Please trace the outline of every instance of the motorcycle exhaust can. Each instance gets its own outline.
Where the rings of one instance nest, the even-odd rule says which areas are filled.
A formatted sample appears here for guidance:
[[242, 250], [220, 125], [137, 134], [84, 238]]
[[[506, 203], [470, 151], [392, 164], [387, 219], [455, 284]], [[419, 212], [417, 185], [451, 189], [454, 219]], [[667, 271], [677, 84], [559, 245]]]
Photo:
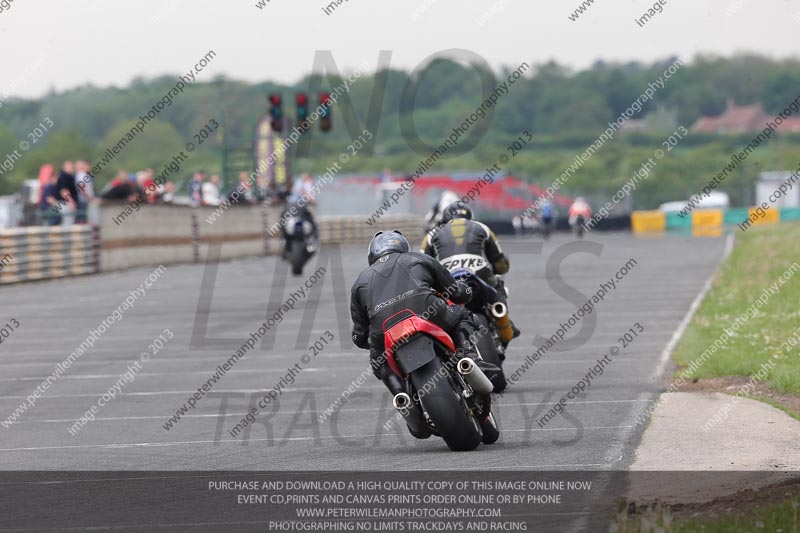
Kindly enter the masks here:
[[473, 389], [479, 394], [484, 395], [488, 395], [492, 393], [495, 388], [489, 379], [480, 368], [476, 365], [472, 359], [466, 357], [459, 360], [457, 367], [459, 372]]
[[393, 401], [393, 406], [401, 415], [405, 420], [408, 425], [415, 433], [422, 434], [430, 431], [418, 406], [414, 404], [410, 396], [406, 392], [401, 392], [394, 396]]
[[501, 340], [506, 343], [510, 342], [513, 337], [513, 329], [512, 329], [507, 307], [503, 302], [495, 302], [491, 307], [491, 312], [495, 320]]

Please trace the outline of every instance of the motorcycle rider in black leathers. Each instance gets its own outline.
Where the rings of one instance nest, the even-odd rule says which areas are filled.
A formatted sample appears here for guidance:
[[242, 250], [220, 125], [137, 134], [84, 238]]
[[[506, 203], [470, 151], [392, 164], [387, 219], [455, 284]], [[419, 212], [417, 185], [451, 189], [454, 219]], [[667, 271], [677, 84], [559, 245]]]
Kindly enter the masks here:
[[[426, 234], [421, 246], [421, 251], [437, 260], [442, 260], [460, 254], [470, 254], [486, 257], [492, 268], [492, 272], [476, 272], [489, 284], [497, 289], [497, 299], [507, 306], [507, 298], [502, 279], [497, 276], [507, 273], [510, 267], [509, 261], [503, 252], [493, 231], [480, 222], [472, 220], [473, 214], [471, 208], [465, 203], [459, 200], [450, 204], [445, 208], [441, 224]], [[520, 335], [520, 331], [511, 320], [514, 339]]]
[[404, 390], [400, 380], [391, 370], [385, 356], [383, 321], [403, 309], [410, 309], [419, 316], [439, 326], [451, 336], [457, 349], [473, 359], [486, 372], [498, 371], [496, 367], [481, 360], [470, 339], [474, 339], [478, 326], [471, 312], [462, 306], [449, 304], [436, 294], [441, 294], [456, 303], [467, 303], [471, 298], [471, 289], [462, 283], [456, 282], [445, 268], [430, 257], [417, 252], [410, 252], [409, 243], [399, 231], [376, 233], [369, 245], [368, 262], [370, 266], [361, 272], [351, 290], [350, 312], [353, 323], [352, 340], [359, 348], [370, 350], [370, 362], [374, 375], [385, 383], [393, 396]]
[[292, 218], [297, 218], [301, 220], [310, 222], [312, 226], [312, 233], [315, 240], [318, 240], [318, 229], [313, 214], [306, 203], [296, 200], [286, 205], [281, 214], [279, 220], [283, 242], [283, 258], [286, 259], [289, 257], [290, 249], [290, 241], [289, 236], [286, 230], [287, 222]]

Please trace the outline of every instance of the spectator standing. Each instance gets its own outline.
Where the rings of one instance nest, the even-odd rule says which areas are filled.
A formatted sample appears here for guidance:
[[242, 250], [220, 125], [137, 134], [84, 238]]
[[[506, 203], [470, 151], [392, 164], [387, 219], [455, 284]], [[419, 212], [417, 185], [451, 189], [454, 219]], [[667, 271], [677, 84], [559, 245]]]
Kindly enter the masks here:
[[173, 182], [167, 181], [163, 186], [164, 193], [160, 195], [159, 199], [162, 203], [167, 204], [172, 204], [174, 201], [174, 194], [175, 186]]
[[212, 175], [209, 180], [209, 181], [202, 184], [202, 201], [203, 205], [214, 206], [218, 206], [221, 204], [220, 181], [220, 177], [217, 175]]
[[75, 164], [71, 161], [65, 161], [62, 166], [57, 178], [57, 183], [58, 193], [57, 198], [59, 201], [57, 206], [53, 206], [48, 209], [61, 214], [61, 223], [65, 226], [71, 226], [76, 220], [76, 214], [78, 207], [79, 192], [76, 185]]
[[267, 183], [265, 177], [266, 188], [265, 195], [264, 199], [268, 205], [278, 205], [280, 202], [279, 191], [275, 182], [271, 182]]
[[303, 173], [300, 177], [299, 181], [297, 182], [292, 191], [293, 196], [295, 200], [299, 200], [302, 198], [307, 205], [314, 206], [316, 203], [315, 198], [313, 177], [307, 173]]
[[58, 185], [58, 176], [55, 172], [51, 172], [47, 184], [42, 193], [42, 198], [39, 206], [43, 219], [44, 226], [53, 226], [61, 223], [61, 217], [59, 213], [59, 203], [60, 197]]
[[314, 207], [317, 205], [316, 196], [317, 192], [314, 187], [314, 181], [313, 177], [309, 174], [305, 174], [303, 177], [303, 191], [306, 200], [309, 206]]
[[190, 204], [195, 207], [203, 205], [203, 198], [202, 189], [205, 178], [205, 173], [202, 171], [197, 171], [188, 183], [188, 189], [190, 201]]
[[77, 201], [78, 197], [78, 190], [76, 185], [75, 166], [72, 161], [65, 161], [62, 166], [57, 178], [57, 185], [62, 197], [67, 193], [73, 201]]
[[240, 191], [238, 203], [245, 205], [252, 205], [256, 203], [256, 195], [255, 195], [252, 187], [249, 182], [249, 173], [245, 171], [239, 173], [238, 180], [238, 184], [236, 189]]
[[162, 193], [163, 195], [163, 186], [159, 186], [154, 179], [154, 171], [152, 168], [148, 168], [141, 172], [142, 175], [140, 185], [144, 192], [145, 200], [148, 204], [155, 204]]
[[138, 194], [135, 180], [131, 180], [127, 172], [121, 169], [101, 195], [103, 200], [118, 201], [126, 201], [130, 202], [135, 200]]
[[51, 174], [55, 171], [53, 165], [49, 164], [45, 164], [40, 167], [38, 177], [39, 188], [38, 192], [38, 196], [35, 203], [35, 208], [39, 209], [44, 197], [43, 194], [46, 187], [48, 186]]
[[292, 196], [293, 186], [293, 182], [291, 179], [287, 179], [278, 189], [276, 195], [279, 204], [284, 204], [289, 202], [289, 198]]
[[266, 177], [259, 175], [256, 179], [256, 185], [254, 191], [255, 198], [256, 202], [261, 202], [265, 201], [270, 202], [271, 198], [274, 193], [274, 186], [268, 185]]
[[90, 175], [91, 165], [87, 160], [82, 159], [77, 161], [75, 166], [76, 170], [75, 181], [78, 190], [77, 209], [78, 213], [77, 218], [77, 223], [85, 223], [87, 220], [87, 210], [90, 203], [95, 198], [94, 183], [94, 178]]

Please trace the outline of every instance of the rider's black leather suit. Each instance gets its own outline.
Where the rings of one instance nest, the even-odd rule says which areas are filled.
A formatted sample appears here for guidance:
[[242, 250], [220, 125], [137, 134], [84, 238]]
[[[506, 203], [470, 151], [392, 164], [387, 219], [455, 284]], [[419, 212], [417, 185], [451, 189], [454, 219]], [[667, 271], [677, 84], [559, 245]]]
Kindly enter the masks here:
[[475, 333], [476, 325], [471, 313], [465, 307], [450, 305], [434, 293], [440, 293], [456, 304], [469, 302], [471, 295], [469, 288], [455, 281], [447, 270], [431, 257], [415, 252], [385, 254], [359, 275], [352, 288], [350, 307], [353, 324], [352, 339], [355, 345], [363, 349], [370, 349], [370, 361], [376, 377], [384, 379], [389, 366], [383, 356], [384, 348], [383, 322], [397, 312], [408, 309], [439, 326], [451, 335], [456, 346], [469, 350], [469, 337]]

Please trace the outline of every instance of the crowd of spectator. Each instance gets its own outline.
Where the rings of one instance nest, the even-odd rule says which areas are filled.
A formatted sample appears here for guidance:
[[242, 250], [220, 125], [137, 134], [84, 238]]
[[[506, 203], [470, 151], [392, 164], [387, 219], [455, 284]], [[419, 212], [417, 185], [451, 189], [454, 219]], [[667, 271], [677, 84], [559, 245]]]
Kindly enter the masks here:
[[[215, 207], [227, 202], [233, 205], [253, 205], [264, 203], [271, 205], [279, 205], [287, 203], [292, 197], [299, 197], [313, 186], [313, 178], [308, 174], [303, 174], [297, 182], [288, 179], [281, 185], [269, 182], [266, 177], [260, 176], [252, 183], [249, 172], [245, 171], [240, 172], [236, 183], [229, 187], [224, 195], [221, 188], [219, 175], [212, 175], [207, 181], [205, 172], [197, 171], [188, 182], [188, 191], [191, 206], [208, 206]], [[234, 191], [239, 191], [239, 195], [230, 195]]]
[[68, 226], [88, 222], [88, 206], [109, 202], [141, 200], [141, 203], [154, 204], [158, 203], [167, 204], [174, 203], [175, 184], [170, 181], [159, 182], [154, 178], [155, 174], [151, 167], [132, 174], [122, 170], [100, 191], [96, 190], [94, 178], [90, 173], [91, 164], [88, 160], [64, 161], [58, 172], [52, 165], [43, 165], [40, 170], [39, 180], [40, 184], [39, 192], [38, 211], [39, 218], [44, 225], [61, 225]]
[[[154, 178], [154, 170], [149, 168], [133, 173], [122, 170], [100, 191], [96, 191], [94, 179], [90, 173], [91, 165], [89, 161], [81, 159], [76, 161], [65, 161], [58, 171], [51, 165], [43, 165], [39, 175], [40, 189], [38, 208], [39, 217], [44, 225], [69, 225], [87, 222], [88, 206], [114, 202], [134, 202], [146, 204], [165, 204], [186, 203], [186, 198], [176, 203], [176, 184], [171, 181], [160, 182]], [[207, 180], [205, 171], [200, 170], [194, 173], [187, 183], [188, 204], [192, 206], [208, 206], [215, 207], [227, 202], [232, 205], [254, 205], [264, 203], [271, 205], [281, 205], [310, 191], [314, 182], [310, 175], [304, 173], [295, 183], [290, 179], [279, 185], [269, 182], [266, 177], [260, 176], [253, 182], [248, 171], [240, 172], [236, 182], [223, 192], [220, 176], [214, 173]], [[238, 190], [239, 194], [231, 198], [230, 191]], [[313, 199], [313, 194], [307, 195]]]
[[65, 161], [58, 173], [52, 165], [45, 165], [41, 168], [39, 179], [40, 185], [39, 206], [44, 224], [51, 225], [81, 223], [86, 222], [86, 214], [88, 206], [96, 200], [94, 185], [94, 180], [90, 173], [91, 165], [87, 160], [80, 159], [74, 162], [70, 161]]
[[99, 198], [101, 202], [128, 201], [126, 202], [137, 201], [148, 204], [170, 204], [174, 202], [175, 196], [175, 184], [170, 181], [159, 182], [154, 177], [154, 169], [149, 168], [129, 175], [125, 170], [119, 171], [100, 193]]

